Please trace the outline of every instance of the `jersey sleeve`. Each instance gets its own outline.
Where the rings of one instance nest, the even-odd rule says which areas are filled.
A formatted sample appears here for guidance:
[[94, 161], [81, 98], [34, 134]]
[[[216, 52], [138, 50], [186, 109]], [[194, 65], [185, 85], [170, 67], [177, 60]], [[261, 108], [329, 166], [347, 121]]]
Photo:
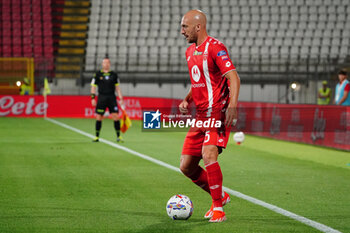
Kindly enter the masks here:
[[230, 71], [236, 69], [231, 60], [228, 53], [227, 49], [224, 44], [223, 44], [219, 42], [212, 45], [212, 52], [211, 54], [214, 61], [220, 70], [220, 71], [223, 76]]
[[97, 86], [98, 84], [98, 79], [96, 78], [97, 74], [96, 72], [93, 76], [91, 83], [91, 86]]
[[115, 86], [119, 86], [120, 82], [119, 78], [117, 74], [118, 73], [114, 73], [115, 77]]
[[344, 89], [344, 91], [345, 91], [349, 92], [350, 90], [350, 83], [347, 83]]

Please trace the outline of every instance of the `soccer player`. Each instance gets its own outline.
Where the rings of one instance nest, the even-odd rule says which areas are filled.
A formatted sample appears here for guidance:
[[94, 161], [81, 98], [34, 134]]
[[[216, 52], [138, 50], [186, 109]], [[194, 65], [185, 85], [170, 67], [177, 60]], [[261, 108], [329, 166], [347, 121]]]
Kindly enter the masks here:
[[[210, 219], [209, 222], [222, 222], [226, 220], [225, 213], [222, 206], [231, 200], [227, 193], [222, 191], [222, 184], [223, 178], [220, 166], [217, 160], [218, 156], [227, 145], [231, 127], [237, 119], [237, 112], [236, 110], [240, 86], [240, 80], [235, 68], [230, 59], [226, 47], [219, 41], [212, 37], [208, 36], [206, 29], [206, 17], [204, 13], [198, 10], [191, 10], [183, 16], [181, 23], [181, 32], [189, 43], [191, 43], [186, 52], [186, 56], [191, 80], [191, 88], [188, 94], [179, 106], [180, 112], [184, 114], [189, 112], [188, 106], [193, 101], [196, 107], [196, 119], [211, 118], [219, 119], [224, 124], [219, 128], [211, 128], [208, 130], [202, 128], [190, 129], [185, 138], [180, 163], [180, 170], [196, 184], [211, 195], [212, 199], [212, 206], [204, 217]], [[199, 166], [200, 159], [203, 159], [206, 170]]]
[[[104, 115], [106, 108], [108, 108], [114, 122], [114, 126], [117, 136], [117, 142], [124, 142], [120, 134], [120, 122], [118, 113], [119, 111], [117, 103], [116, 98], [115, 92], [117, 92], [121, 105], [123, 105], [123, 97], [119, 85], [119, 79], [116, 73], [110, 70], [110, 62], [109, 58], [104, 58], [102, 62], [102, 68], [100, 71], [96, 72], [91, 82], [91, 103], [93, 107], [96, 107], [96, 119], [95, 130], [96, 136], [92, 142], [99, 142], [99, 136], [102, 124], [103, 115]], [[98, 100], [96, 106], [96, 87], [98, 87]]]

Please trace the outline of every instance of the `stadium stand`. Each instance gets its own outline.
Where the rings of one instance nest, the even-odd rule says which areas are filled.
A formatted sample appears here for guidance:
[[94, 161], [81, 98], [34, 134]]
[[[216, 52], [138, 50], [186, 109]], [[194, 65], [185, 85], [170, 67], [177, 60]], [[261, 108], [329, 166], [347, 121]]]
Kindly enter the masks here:
[[327, 77], [340, 68], [349, 67], [350, 31], [350, 1], [346, 0], [179, 0], [141, 0], [123, 1], [100, 0], [0, 0], [1, 13], [0, 18], [0, 57], [35, 57], [35, 77], [75, 78], [83, 83], [89, 81], [93, 72], [100, 67], [101, 59], [107, 55], [111, 58], [114, 67], [127, 82], [153, 83], [157, 80], [170, 83], [188, 82], [187, 69], [184, 53], [188, 46], [180, 32], [181, 16], [190, 9], [197, 8], [201, 9], [208, 15], [208, 33], [225, 43], [235, 64], [238, 68], [243, 81], [262, 84], [288, 82], [292, 79], [302, 82], [306, 80], [319, 80]]
[[183, 77], [188, 73], [184, 53], [187, 45], [180, 32], [180, 26], [181, 16], [190, 9], [199, 8], [207, 14], [209, 34], [218, 38], [226, 44], [234, 62], [239, 69], [241, 75], [250, 77], [245, 82], [274, 83], [284, 77], [297, 74], [300, 80], [329, 77], [330, 73], [349, 63], [350, 5], [349, 0], [218, 0], [195, 0], [191, 1], [179, 0], [138, 0], [128, 1], [92, 0], [85, 60], [85, 74], [87, 78], [91, 78], [91, 72], [99, 68], [102, 58], [107, 54], [115, 63], [115, 68], [120, 72], [133, 77], [140, 77], [140, 82], [152, 82], [146, 77], [161, 77], [166, 81], [174, 80], [165, 78], [175, 72], [177, 77]]
[[69, 1], [65, 0], [60, 3], [61, 9], [56, 15], [61, 19], [60, 29], [60, 33], [57, 38], [58, 44], [58, 49], [56, 59], [56, 71], [55, 76], [58, 78], [79, 78], [81, 74], [81, 70], [83, 65], [86, 43], [86, 38], [87, 26], [90, 4], [90, 2], [85, 0]]
[[40, 75], [47, 76], [51, 76], [54, 66], [54, 55], [52, 31], [52, 15], [51, 0], [0, 0], [1, 12], [0, 22], [1, 26], [0, 33], [0, 57], [34, 57], [35, 63], [35, 70], [36, 76]]
[[[6, 58], [10, 61], [16, 60], [16, 58], [28, 58], [28, 61], [34, 61], [35, 90], [38, 91], [42, 83], [44, 77], [52, 78], [54, 75], [54, 45], [53, 36], [52, 13], [52, 0], [0, 0], [1, 13], [0, 18], [0, 57]], [[18, 81], [28, 76], [25, 70], [19, 71], [22, 69], [19, 65], [16, 69], [19, 73], [18, 74], [24, 73], [24, 76], [19, 76]], [[4, 78], [2, 84], [9, 85]], [[6, 64], [6, 59], [2, 61]]]

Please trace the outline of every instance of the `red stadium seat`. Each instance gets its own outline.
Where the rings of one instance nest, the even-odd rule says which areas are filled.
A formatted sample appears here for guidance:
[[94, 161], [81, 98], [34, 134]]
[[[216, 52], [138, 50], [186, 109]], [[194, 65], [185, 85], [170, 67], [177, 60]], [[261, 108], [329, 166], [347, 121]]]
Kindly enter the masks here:
[[33, 14], [32, 17], [34, 22], [41, 22], [42, 18], [42, 16], [40, 12], [39, 13], [37, 12]]
[[53, 34], [52, 29], [53, 28], [47, 29], [45, 28], [43, 32], [45, 38], [46, 37], [52, 37]]
[[23, 36], [22, 43], [23, 41], [23, 45], [31, 45], [32, 43], [32, 37], [30, 36]]
[[22, 14], [27, 13], [31, 13], [31, 8], [30, 4], [28, 5], [22, 5]]
[[40, 37], [34, 37], [33, 39], [34, 45], [40, 45], [40, 47], [43, 43], [42, 38]]
[[51, 6], [50, 5], [46, 5], [44, 6], [43, 4], [42, 9], [43, 14], [47, 14], [51, 12]]
[[12, 36], [15, 37], [22, 37], [22, 29], [20, 28], [13, 28], [12, 32]]
[[23, 31], [22, 32], [23, 36], [30, 37], [32, 35], [32, 31], [31, 28], [27, 28], [23, 27]]
[[11, 2], [12, 1], [8, 1], [4, 0], [2, 1], [2, 5], [10, 6]]
[[12, 47], [9, 45], [4, 45], [2, 46], [3, 50], [3, 56], [6, 57], [11, 57], [12, 55]]
[[42, 54], [43, 50], [42, 46], [40, 45], [34, 45], [33, 51], [34, 49], [34, 54]]
[[11, 37], [7, 36], [5, 36], [7, 37], [3, 36], [2, 41], [3, 45], [11, 45], [12, 43]]
[[22, 15], [22, 21], [25, 22], [30, 22], [31, 20], [31, 13], [29, 12], [23, 12]]
[[10, 13], [11, 12], [11, 8], [10, 5], [2, 5], [1, 8], [3, 13]]
[[22, 43], [22, 37], [13, 37], [12, 39], [12, 43], [14, 46], [17, 45], [21, 45]]
[[11, 8], [11, 12], [12, 14], [15, 13], [20, 13], [21, 11], [21, 5], [19, 4], [12, 4]]
[[45, 30], [48, 29], [50, 29], [51, 31], [52, 26], [52, 22], [50, 21], [44, 21], [43, 26]]
[[51, 0], [43, 0], [42, 3], [43, 6], [50, 6], [51, 4]]
[[33, 35], [35, 37], [41, 37], [42, 36], [42, 32], [41, 28], [34, 28]]
[[21, 5], [21, 0], [13, 0], [11, 1], [12, 5], [12, 6], [17, 5], [17, 6]]
[[32, 27], [32, 22], [30, 21], [23, 21], [22, 24], [22, 28], [25, 30], [31, 29]]
[[46, 57], [53, 57], [53, 53], [54, 51], [52, 46], [47, 46], [49, 47], [45, 46], [44, 49], [44, 53]]
[[44, 40], [44, 45], [51, 45], [52, 46], [53, 45], [53, 41], [52, 37], [45, 37]]
[[46, 23], [51, 23], [52, 25], [51, 20], [52, 22], [52, 15], [50, 14], [43, 14], [42, 18], [43, 16], [43, 22]]
[[12, 24], [12, 29], [21, 29], [22, 25], [21, 21], [19, 20], [15, 21], [13, 21]]
[[41, 0], [32, 0], [32, 5], [35, 6], [40, 6], [41, 4]]
[[30, 45], [25, 45], [23, 48], [23, 55], [26, 57], [32, 57], [32, 46]]
[[13, 13], [12, 16], [12, 21], [20, 21], [21, 19], [21, 14], [19, 13], [17, 14]]
[[23, 5], [30, 6], [31, 4], [31, 0], [22, 0], [22, 7]]
[[11, 21], [7, 20], [2, 22], [3, 32], [4, 30], [7, 31], [11, 30], [12, 24], [11, 26]]
[[41, 21], [34, 21], [33, 19], [33, 26], [34, 30], [37, 29], [41, 29], [42, 28], [42, 24]]
[[2, 13], [1, 17], [2, 21], [7, 21], [11, 20], [10, 9], [6, 10], [4, 10], [0, 13]]
[[13, 56], [16, 57], [21, 57], [22, 55], [22, 47], [20, 46], [14, 46], [13, 49]]
[[35, 14], [41, 14], [41, 6], [38, 6], [32, 5], [32, 12], [33, 16]]

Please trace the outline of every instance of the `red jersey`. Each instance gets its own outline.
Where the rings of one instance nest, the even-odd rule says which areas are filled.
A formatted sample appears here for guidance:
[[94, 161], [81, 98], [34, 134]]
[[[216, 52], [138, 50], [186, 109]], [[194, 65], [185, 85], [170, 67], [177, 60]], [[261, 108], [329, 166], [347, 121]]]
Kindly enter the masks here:
[[234, 65], [229, 57], [228, 52], [224, 44], [212, 37], [208, 36], [206, 40], [202, 44], [198, 46], [194, 43], [186, 50], [186, 55], [191, 81], [192, 97], [198, 112], [201, 113], [205, 112], [207, 117], [211, 117], [213, 113], [221, 111], [225, 109], [229, 102], [229, 80], [224, 77], [225, 74], [235, 69]]

